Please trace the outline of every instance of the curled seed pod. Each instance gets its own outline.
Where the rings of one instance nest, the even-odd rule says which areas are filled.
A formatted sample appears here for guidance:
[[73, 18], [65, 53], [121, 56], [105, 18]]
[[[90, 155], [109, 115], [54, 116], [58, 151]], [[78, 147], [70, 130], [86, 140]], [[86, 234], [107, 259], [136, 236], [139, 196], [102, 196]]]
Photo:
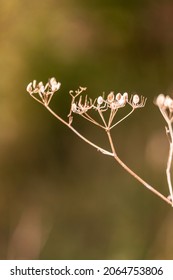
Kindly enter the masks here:
[[165, 96], [163, 94], [159, 94], [156, 99], [156, 105], [159, 107], [163, 107], [165, 102]]
[[134, 95], [132, 100], [133, 104], [137, 105], [139, 103], [140, 99], [139, 95], [136, 94]]
[[116, 100], [119, 101], [122, 97], [121, 93], [117, 93], [116, 96]]
[[72, 112], [75, 112], [73, 113], [77, 112], [77, 106], [74, 102], [71, 107]]
[[104, 102], [104, 100], [102, 96], [99, 96], [97, 99], [97, 104], [100, 105]]
[[114, 96], [114, 92], [110, 92], [107, 97], [107, 101], [110, 103], [113, 102], [115, 97]]

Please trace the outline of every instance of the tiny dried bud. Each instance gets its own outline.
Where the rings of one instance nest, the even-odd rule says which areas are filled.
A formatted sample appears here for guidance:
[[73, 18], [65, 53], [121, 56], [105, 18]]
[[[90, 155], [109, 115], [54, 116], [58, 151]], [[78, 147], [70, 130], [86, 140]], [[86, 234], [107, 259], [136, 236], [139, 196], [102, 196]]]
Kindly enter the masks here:
[[140, 101], [140, 97], [136, 94], [134, 95], [132, 100], [133, 104], [137, 105], [139, 102]]
[[161, 94], [157, 96], [156, 100], [156, 104], [159, 108], [160, 107], [164, 106], [165, 100], [165, 96], [162, 94]]
[[71, 107], [72, 112], [75, 112], [73, 113], [77, 112], [77, 106], [74, 102]]
[[32, 82], [30, 82], [27, 86], [26, 90], [28, 91], [26, 92], [32, 93]]
[[41, 81], [38, 85], [39, 90], [42, 94], [43, 92], [44, 94], [45, 88], [42, 82]]
[[113, 102], [115, 97], [114, 98], [114, 93], [112, 92], [110, 92], [107, 97], [107, 101], [110, 103]]
[[101, 97], [100, 95], [97, 99], [97, 104], [100, 105], [104, 102], [102, 95]]

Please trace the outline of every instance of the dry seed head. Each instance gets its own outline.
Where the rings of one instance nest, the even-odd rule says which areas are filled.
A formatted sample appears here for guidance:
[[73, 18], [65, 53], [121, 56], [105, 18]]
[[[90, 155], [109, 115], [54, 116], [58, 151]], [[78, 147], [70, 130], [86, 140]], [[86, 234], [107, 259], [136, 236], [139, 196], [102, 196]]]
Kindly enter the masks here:
[[100, 105], [104, 102], [104, 100], [102, 96], [99, 96], [97, 99], [97, 104]]
[[135, 94], [133, 97], [132, 102], [136, 105], [139, 103], [140, 99], [139, 95]]
[[113, 102], [115, 97], [114, 98], [114, 93], [112, 92], [110, 92], [107, 97], [107, 101], [110, 103]]

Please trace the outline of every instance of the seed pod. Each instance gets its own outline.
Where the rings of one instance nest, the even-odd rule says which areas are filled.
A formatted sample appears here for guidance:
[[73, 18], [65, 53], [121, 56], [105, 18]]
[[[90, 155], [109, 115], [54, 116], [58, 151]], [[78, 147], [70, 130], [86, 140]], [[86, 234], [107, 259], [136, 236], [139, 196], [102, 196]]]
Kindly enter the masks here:
[[127, 101], [128, 103], [128, 93], [126, 91], [124, 94], [123, 92], [123, 97], [126, 103]]
[[104, 100], [102, 96], [99, 96], [97, 99], [97, 104], [100, 105], [104, 102]]
[[26, 90], [28, 91], [26, 92], [32, 93], [32, 82], [30, 82], [27, 86]]
[[107, 97], [107, 101], [110, 103], [113, 102], [115, 97], [114, 96], [114, 92], [110, 92]]
[[132, 100], [133, 104], [137, 105], [138, 104], [140, 100], [139, 95], [136, 94], [134, 95]]
[[121, 93], [117, 93], [116, 96], [116, 100], [119, 101], [122, 97]]

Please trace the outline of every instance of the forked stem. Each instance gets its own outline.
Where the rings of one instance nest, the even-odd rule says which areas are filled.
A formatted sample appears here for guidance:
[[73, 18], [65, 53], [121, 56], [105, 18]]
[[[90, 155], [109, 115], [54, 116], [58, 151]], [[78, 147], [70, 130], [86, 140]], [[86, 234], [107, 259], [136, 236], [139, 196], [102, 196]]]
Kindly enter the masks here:
[[97, 151], [99, 151], [106, 155], [110, 156], [114, 156], [112, 155], [114, 154], [98, 146], [86, 138], [81, 134], [73, 127], [67, 122], [54, 112], [48, 105], [44, 105], [47, 110], [57, 119], [70, 129], [80, 138], [85, 142], [97, 149]]

